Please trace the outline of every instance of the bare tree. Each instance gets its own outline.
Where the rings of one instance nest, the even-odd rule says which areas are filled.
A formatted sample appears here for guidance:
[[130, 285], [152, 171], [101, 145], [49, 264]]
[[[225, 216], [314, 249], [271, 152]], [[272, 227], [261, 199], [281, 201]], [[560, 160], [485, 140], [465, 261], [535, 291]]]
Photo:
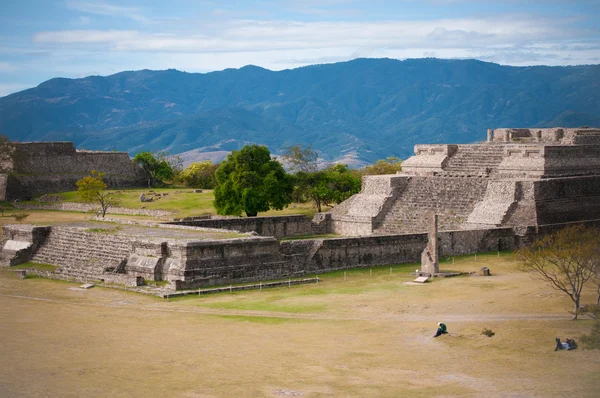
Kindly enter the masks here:
[[306, 147], [300, 144], [298, 145], [289, 146], [284, 148], [284, 152], [281, 157], [285, 163], [289, 164], [291, 169], [294, 171], [301, 171], [307, 173], [315, 172], [318, 168], [318, 154], [310, 145]]
[[596, 287], [597, 298], [596, 299], [596, 305], [600, 307], [600, 262], [595, 262], [589, 265], [592, 267], [592, 276], [591, 280]]
[[537, 240], [532, 246], [520, 249], [517, 253], [517, 257], [520, 261], [522, 270], [533, 273], [538, 277], [548, 283], [551, 287], [568, 295], [574, 304], [573, 319], [577, 319], [580, 305], [581, 293], [586, 282], [593, 278], [595, 268], [600, 258], [599, 254], [598, 241], [599, 231], [579, 225], [575, 225], [560, 230]]

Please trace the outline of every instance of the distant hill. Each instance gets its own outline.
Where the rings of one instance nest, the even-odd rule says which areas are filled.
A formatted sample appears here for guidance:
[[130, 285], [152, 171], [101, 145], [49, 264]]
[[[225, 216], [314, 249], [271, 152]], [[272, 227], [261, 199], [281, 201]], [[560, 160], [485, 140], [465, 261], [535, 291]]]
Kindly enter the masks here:
[[467, 143], [486, 139], [486, 128], [507, 127], [536, 127], [600, 125], [600, 65], [565, 67], [512, 67], [472, 60], [413, 59], [402, 61], [387, 59], [358, 59], [347, 62], [312, 66], [275, 72], [253, 66], [203, 74], [182, 72], [175, 70], [122, 72], [107, 77], [93, 76], [80, 79], [54, 78], [34, 88], [0, 98], [0, 132], [18, 141], [73, 140], [78, 148], [127, 151], [133, 154], [143, 150], [167, 149], [172, 153], [186, 153], [187, 158], [205, 157], [216, 159], [246, 143], [266, 144], [273, 153], [279, 153], [282, 147], [299, 143], [313, 145], [327, 161], [340, 159], [357, 165], [394, 155], [404, 158], [412, 154], [413, 146], [418, 143]]

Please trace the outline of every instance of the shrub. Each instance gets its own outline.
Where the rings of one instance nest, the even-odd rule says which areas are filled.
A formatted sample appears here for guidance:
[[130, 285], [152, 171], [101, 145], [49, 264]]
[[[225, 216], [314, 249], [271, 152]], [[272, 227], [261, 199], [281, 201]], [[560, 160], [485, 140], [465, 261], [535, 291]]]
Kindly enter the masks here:
[[481, 334], [487, 336], [487, 337], [491, 337], [495, 335], [495, 331], [494, 333], [491, 329], [484, 328]]
[[17, 222], [22, 223], [22, 221], [26, 219], [30, 214], [26, 213], [20, 213], [16, 214], [11, 214], [11, 218], [12, 216]]

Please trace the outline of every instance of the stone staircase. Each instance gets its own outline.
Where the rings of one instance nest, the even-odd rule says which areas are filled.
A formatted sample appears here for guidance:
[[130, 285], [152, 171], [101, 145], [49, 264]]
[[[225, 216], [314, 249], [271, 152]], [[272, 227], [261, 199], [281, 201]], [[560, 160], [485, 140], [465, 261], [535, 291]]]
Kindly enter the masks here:
[[34, 254], [31, 261], [37, 263], [50, 264], [60, 267], [56, 270], [57, 274], [80, 279], [101, 279], [105, 269], [111, 267], [118, 267], [123, 260], [127, 258], [132, 251], [132, 241], [126, 236], [86, 232], [77, 228], [53, 227], [48, 237], [44, 243]]
[[494, 174], [503, 158], [504, 146], [500, 145], [458, 145], [458, 150], [453, 156], [449, 158], [443, 173], [440, 174], [443, 176], [459, 176], [488, 177]]
[[406, 187], [382, 218], [374, 233], [379, 234], [389, 234], [426, 232], [432, 213], [439, 214], [439, 229], [459, 229], [460, 225], [465, 222], [475, 204], [483, 198], [487, 185], [487, 179], [473, 179], [438, 177], [421, 178], [415, 177]]

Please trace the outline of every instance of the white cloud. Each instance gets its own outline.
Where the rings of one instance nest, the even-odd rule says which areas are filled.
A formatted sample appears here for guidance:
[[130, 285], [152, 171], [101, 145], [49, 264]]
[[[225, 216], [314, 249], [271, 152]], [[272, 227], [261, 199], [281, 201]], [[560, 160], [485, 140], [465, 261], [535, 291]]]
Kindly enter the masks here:
[[108, 49], [118, 51], [166, 52], [214, 52], [274, 50], [283, 49], [308, 49], [346, 47], [365, 48], [414, 48], [427, 47], [450, 48], [466, 48], [514, 45], [523, 42], [525, 37], [529, 42], [565, 41], [573, 37], [575, 32], [563, 28], [555, 21], [512, 18], [501, 21], [485, 19], [455, 19], [424, 21], [348, 22], [298, 22], [276, 21], [232, 21], [217, 27], [209, 25], [186, 34], [155, 34], [124, 30], [73, 30], [40, 32], [33, 37], [37, 43], [63, 44], [93, 43], [103, 44]]
[[55, 65], [54, 71], [69, 76], [80, 76], [91, 72], [108, 74], [124, 70], [148, 68], [153, 69], [177, 68], [182, 70], [203, 72], [253, 64], [275, 70], [298, 67], [310, 64], [342, 61], [360, 57], [416, 58], [434, 55], [441, 58], [474, 58], [512, 65], [548, 64], [553, 65], [595, 63], [600, 56], [600, 46], [594, 40], [586, 41], [590, 34], [582, 28], [572, 27], [570, 20], [528, 18], [519, 16], [493, 18], [449, 19], [413, 21], [353, 22], [298, 22], [243, 20], [198, 24], [190, 29], [186, 26], [172, 32], [167, 24], [160, 25], [162, 30], [154, 33], [135, 30], [66, 30], [39, 32], [33, 38], [38, 50], [52, 52], [48, 59], [39, 61], [38, 68], [46, 68], [48, 63]]
[[91, 1], [87, 2], [68, 0], [66, 2], [66, 6], [71, 9], [85, 13], [98, 15], [118, 17], [132, 19], [139, 22], [144, 22], [148, 19], [142, 15], [142, 11], [136, 7], [132, 7], [115, 5], [103, 2], [95, 2]]

